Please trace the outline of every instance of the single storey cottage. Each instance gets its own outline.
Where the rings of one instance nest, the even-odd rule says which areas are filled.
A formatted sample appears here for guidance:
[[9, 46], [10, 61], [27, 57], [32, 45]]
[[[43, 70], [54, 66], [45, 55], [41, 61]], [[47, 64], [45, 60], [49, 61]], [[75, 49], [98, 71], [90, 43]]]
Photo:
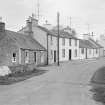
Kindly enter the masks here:
[[36, 40], [32, 38], [30, 34], [33, 34], [29, 32], [26, 32], [30, 35], [26, 35], [28, 36], [15, 32], [11, 31], [5, 29], [5, 24], [4, 22], [0, 22], [0, 65], [5, 65], [9, 66], [20, 65], [18, 64], [23, 65], [31, 64], [38, 65], [45, 65], [46, 63], [46, 49], [41, 45]]

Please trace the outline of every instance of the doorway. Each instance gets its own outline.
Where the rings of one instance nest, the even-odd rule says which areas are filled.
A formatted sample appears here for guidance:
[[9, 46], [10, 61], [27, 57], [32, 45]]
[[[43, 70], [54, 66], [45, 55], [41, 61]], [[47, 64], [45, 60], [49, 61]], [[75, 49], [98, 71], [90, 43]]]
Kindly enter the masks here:
[[54, 62], [56, 62], [56, 51], [54, 49]]
[[34, 61], [36, 64], [36, 52], [34, 52]]
[[86, 60], [88, 58], [87, 51], [88, 51], [86, 47]]
[[71, 60], [71, 48], [69, 51], [69, 60]]

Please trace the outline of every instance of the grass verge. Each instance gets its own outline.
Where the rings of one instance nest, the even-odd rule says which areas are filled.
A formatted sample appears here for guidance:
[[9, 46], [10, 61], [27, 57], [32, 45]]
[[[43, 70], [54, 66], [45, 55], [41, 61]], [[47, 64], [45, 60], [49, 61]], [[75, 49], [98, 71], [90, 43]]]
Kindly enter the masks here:
[[8, 85], [13, 84], [18, 82], [23, 81], [27, 79], [32, 78], [32, 77], [41, 75], [47, 72], [47, 70], [37, 70], [35, 69], [31, 71], [21, 72], [15, 73], [4, 76], [1, 76], [0, 79], [0, 85]]

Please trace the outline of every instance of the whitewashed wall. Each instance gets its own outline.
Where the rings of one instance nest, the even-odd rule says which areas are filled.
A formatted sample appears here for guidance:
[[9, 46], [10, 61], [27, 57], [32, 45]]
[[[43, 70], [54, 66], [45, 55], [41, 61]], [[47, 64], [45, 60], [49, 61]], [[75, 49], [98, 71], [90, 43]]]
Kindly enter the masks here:
[[[71, 60], [74, 60], [79, 59], [79, 40], [77, 40], [77, 46], [75, 46], [75, 39], [71, 39], [71, 47], [69, 44], [69, 39], [65, 38], [65, 45], [66, 46], [62, 45], [62, 38], [60, 38], [60, 61], [65, 61], [69, 60], [69, 51], [71, 48]], [[65, 49], [65, 57], [62, 56], [62, 49]], [[77, 49], [77, 56], [75, 56], [75, 49]]]
[[94, 53], [93, 56], [94, 58], [99, 57], [99, 49], [97, 49], [97, 53], [96, 54], [96, 49], [94, 49]]
[[[94, 54], [94, 50], [92, 49], [87, 49], [87, 58], [93, 58], [94, 57], [93, 52]], [[90, 51], [89, 50], [91, 50], [91, 54]]]
[[[51, 35], [49, 35], [48, 38], [48, 52], [49, 62], [48, 60], [49, 64], [54, 63], [54, 51], [56, 51], [56, 63], [57, 61], [57, 37], [52, 36], [52, 45], [51, 42]], [[51, 54], [51, 49], [53, 52], [52, 56]]]
[[82, 59], [86, 59], [86, 48], [84, 48], [84, 53], [82, 53], [82, 48], [80, 48], [79, 51], [79, 58]]

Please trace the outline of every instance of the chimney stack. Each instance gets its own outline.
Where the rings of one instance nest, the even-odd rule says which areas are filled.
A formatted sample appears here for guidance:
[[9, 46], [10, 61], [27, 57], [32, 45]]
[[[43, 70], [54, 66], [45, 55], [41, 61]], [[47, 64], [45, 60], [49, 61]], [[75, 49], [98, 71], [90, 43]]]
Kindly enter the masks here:
[[5, 30], [5, 24], [6, 23], [2, 22], [2, 17], [0, 17], [0, 32], [4, 32]]
[[28, 21], [32, 22], [32, 27], [37, 26], [38, 26], [38, 21], [33, 13], [31, 17], [30, 15], [27, 22], [26, 20], [28, 26]]
[[32, 35], [33, 31], [32, 30], [32, 20], [31, 22], [30, 17], [27, 21], [26, 19], [28, 30], [25, 32], [29, 34], [27, 35]]
[[32, 15], [31, 19], [33, 28], [34, 26], [38, 26], [38, 19], [36, 19], [35, 14], [32, 14]]

